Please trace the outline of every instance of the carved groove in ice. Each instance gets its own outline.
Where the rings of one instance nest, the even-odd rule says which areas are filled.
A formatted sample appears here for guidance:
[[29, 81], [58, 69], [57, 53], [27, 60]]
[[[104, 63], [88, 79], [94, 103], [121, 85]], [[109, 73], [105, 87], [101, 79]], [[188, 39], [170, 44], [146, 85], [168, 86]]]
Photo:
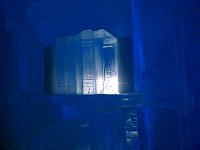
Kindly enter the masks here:
[[109, 33], [102, 29], [97, 31], [87, 30], [82, 31], [81, 33], [74, 36], [65, 37], [61, 37], [57, 38], [56, 44], [55, 55], [56, 89], [55, 93], [60, 94], [118, 94], [118, 71], [117, 48], [117, 39]]

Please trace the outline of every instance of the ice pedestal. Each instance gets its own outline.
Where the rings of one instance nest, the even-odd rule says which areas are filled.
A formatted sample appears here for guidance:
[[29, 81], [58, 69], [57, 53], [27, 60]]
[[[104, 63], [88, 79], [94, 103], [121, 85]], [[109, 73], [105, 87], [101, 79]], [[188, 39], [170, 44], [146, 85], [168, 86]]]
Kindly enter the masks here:
[[54, 66], [55, 79], [54, 77], [56, 90], [51, 93], [60, 94], [118, 94], [118, 69], [117, 46], [117, 39], [109, 33], [102, 29], [97, 31], [87, 30], [82, 31], [81, 33], [74, 36], [64, 37], [57, 37], [54, 59], [55, 67]]

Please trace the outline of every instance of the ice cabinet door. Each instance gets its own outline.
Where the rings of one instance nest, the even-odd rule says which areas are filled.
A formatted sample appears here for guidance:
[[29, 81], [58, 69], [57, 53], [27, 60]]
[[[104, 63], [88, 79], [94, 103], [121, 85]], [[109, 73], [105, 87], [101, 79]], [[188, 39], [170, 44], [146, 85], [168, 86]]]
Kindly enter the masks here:
[[104, 47], [104, 94], [118, 94], [118, 71], [117, 48], [117, 39], [113, 37], [104, 40], [104, 44], [103, 49]]
[[81, 32], [82, 46], [82, 51], [83, 59], [82, 57], [83, 69], [83, 94], [95, 94], [96, 92], [96, 76], [95, 61], [95, 57], [94, 40], [94, 32], [91, 30], [86, 30]]
[[103, 87], [104, 83], [103, 85], [104, 77], [104, 65], [103, 50], [103, 37], [97, 37], [99, 36], [95, 37], [95, 61], [96, 77], [96, 94], [103, 94], [103, 89], [104, 85]]

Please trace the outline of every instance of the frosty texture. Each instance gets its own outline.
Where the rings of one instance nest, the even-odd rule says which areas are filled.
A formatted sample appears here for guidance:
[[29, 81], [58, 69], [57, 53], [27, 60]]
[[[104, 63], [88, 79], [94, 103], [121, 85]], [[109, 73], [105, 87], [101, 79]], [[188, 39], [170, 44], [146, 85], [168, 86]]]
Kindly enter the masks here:
[[118, 94], [118, 76], [117, 43], [117, 39], [109, 33], [102, 29], [97, 31], [87, 30], [82, 31], [80, 34], [73, 36], [65, 37], [61, 37], [57, 38], [56, 44], [55, 55], [55, 78], [56, 88], [54, 93], [59, 94]]

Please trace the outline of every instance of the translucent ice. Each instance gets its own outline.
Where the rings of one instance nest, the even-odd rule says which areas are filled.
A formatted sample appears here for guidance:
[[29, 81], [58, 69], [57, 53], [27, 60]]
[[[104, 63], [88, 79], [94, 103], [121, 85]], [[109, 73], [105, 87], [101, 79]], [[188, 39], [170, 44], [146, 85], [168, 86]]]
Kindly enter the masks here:
[[65, 37], [61, 37], [57, 38], [56, 44], [55, 55], [55, 71], [56, 89], [55, 93], [60, 94], [118, 94], [118, 70], [117, 47], [117, 39], [109, 33], [102, 29], [97, 31], [87, 30], [82, 31], [81, 33], [74, 36]]

